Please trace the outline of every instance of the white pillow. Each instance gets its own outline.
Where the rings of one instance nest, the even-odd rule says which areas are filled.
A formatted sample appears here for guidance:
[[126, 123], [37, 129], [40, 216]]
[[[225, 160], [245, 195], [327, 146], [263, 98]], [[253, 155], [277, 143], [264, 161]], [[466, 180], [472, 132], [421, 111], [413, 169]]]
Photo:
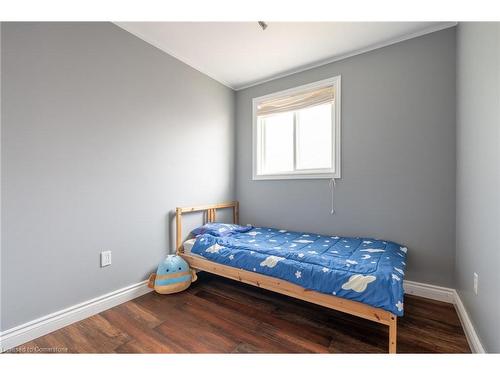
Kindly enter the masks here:
[[196, 239], [193, 238], [193, 239], [186, 240], [183, 245], [184, 251], [184, 253], [189, 254], [191, 253], [191, 250], [195, 243]]

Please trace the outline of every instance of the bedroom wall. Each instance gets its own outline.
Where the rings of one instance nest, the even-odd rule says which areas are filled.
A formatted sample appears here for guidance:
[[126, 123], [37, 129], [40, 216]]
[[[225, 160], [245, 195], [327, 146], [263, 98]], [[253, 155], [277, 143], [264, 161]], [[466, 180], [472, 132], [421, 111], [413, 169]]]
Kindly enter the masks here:
[[[1, 168], [2, 154], [1, 150], [2, 148], [2, 141], [1, 143], [2, 135], [2, 115], [1, 117], [2, 109], [2, 26], [3, 22], [0, 22], [0, 182], [2, 174]], [[1, 299], [2, 291], [2, 247], [1, 243], [2, 235], [0, 229], [0, 333], [2, 330], [2, 297]], [[1, 182], [0, 184], [0, 228], [1, 230], [2, 211], [1, 198], [2, 194], [1, 193]]]
[[[461, 299], [469, 313], [478, 334], [487, 352], [500, 352], [500, 327], [497, 320], [500, 315], [500, 303], [498, 288], [500, 284], [500, 245], [498, 239], [498, 234], [500, 219], [500, 29], [500, 23], [460, 23], [458, 27], [457, 40], [457, 219], [456, 286]], [[479, 273], [478, 296], [473, 293], [473, 272]]]
[[[395, 241], [409, 246], [407, 279], [445, 286], [453, 286], [455, 235], [455, 151], [456, 147], [455, 106], [455, 28], [450, 28], [326, 65], [265, 83], [237, 92], [236, 99], [237, 152], [236, 169], [236, 197], [240, 200], [242, 222], [301, 230], [352, 236], [373, 236]], [[335, 196], [336, 216], [330, 216], [330, 194], [327, 180], [292, 180], [252, 181], [252, 98], [335, 76], [342, 75], [342, 179], [338, 181]]]
[[[2, 23], [2, 138], [1, 142], [2, 192], [2, 208], [1, 331], [39, 317], [146, 279], [173, 244], [170, 211], [178, 206], [234, 199], [234, 92], [222, 85], [110, 23]], [[113, 264], [105, 269], [99, 266], [100, 250], [112, 250]]]

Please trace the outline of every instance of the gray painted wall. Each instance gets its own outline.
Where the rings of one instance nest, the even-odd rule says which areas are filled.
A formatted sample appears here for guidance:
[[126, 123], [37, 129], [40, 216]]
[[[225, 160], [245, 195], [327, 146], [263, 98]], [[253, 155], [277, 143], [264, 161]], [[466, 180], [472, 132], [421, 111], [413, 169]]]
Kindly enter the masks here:
[[[284, 227], [290, 229], [356, 236], [374, 236], [406, 244], [409, 248], [407, 279], [450, 287], [453, 282], [455, 235], [455, 171], [456, 167], [455, 88], [455, 28], [451, 28], [279, 79], [237, 92], [236, 98], [237, 152], [236, 179], [236, 197], [241, 201], [241, 222]], [[252, 181], [252, 98], [334, 76], [342, 75], [342, 178], [336, 186], [336, 216], [329, 216], [330, 194], [327, 180], [298, 180]]]
[[[2, 152], [1, 154], [2, 144], [1, 140], [2, 138], [2, 131], [1, 133], [2, 125], [2, 115], [1, 117], [2, 109], [2, 51], [2, 22], [0, 22], [0, 182], [2, 177], [1, 168], [1, 164], [2, 157], [1, 159]], [[2, 286], [1, 288], [2, 282], [2, 250], [1, 241], [2, 237], [1, 224], [2, 215], [1, 214], [2, 210], [1, 205], [1, 195], [2, 197], [1, 188], [1, 182], [0, 184], [0, 331], [2, 331], [2, 300], [1, 296]]]
[[[2, 331], [63, 308], [143, 280], [156, 268], [172, 241], [169, 229], [169, 213], [175, 206], [227, 200], [234, 198], [234, 92], [110, 23], [3, 23], [2, 28], [2, 261]], [[113, 250], [113, 265], [99, 268], [99, 252], [104, 249]]]
[[[500, 63], [500, 23], [459, 23], [457, 38], [457, 219], [456, 286], [462, 300], [468, 311], [485, 348], [489, 352], [500, 352], [500, 326], [498, 322], [500, 311], [499, 287], [500, 283], [500, 244], [498, 240], [498, 234], [500, 227]], [[473, 292], [473, 272], [479, 274], [479, 288], [477, 297]]]

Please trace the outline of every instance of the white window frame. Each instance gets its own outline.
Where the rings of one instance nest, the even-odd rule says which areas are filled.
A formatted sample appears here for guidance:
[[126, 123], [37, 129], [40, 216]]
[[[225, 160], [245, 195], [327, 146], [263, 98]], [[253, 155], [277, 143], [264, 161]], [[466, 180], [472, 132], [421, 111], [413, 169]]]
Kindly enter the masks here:
[[[328, 179], [341, 177], [341, 75], [331, 78], [296, 87], [259, 97], [253, 99], [252, 126], [252, 168], [253, 180], [268, 180], [291, 179]], [[332, 169], [318, 169], [314, 170], [310, 169], [302, 171], [298, 170], [274, 174], [265, 174], [261, 172], [261, 160], [263, 156], [259, 155], [258, 134], [257, 106], [264, 101], [296, 93], [310, 89], [320, 88], [331, 84], [335, 89], [335, 94], [333, 106], [334, 116], [331, 117], [334, 121], [332, 135], [332, 143], [335, 147], [332, 153]], [[296, 159], [296, 146], [294, 146], [294, 156]], [[294, 123], [294, 140], [296, 126]]]

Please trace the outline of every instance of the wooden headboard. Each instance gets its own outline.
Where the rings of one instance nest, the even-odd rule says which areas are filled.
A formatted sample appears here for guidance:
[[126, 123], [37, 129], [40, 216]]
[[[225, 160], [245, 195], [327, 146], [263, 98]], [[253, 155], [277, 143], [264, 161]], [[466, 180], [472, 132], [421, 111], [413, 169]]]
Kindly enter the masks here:
[[176, 207], [176, 252], [178, 253], [182, 252], [182, 214], [201, 211], [206, 212], [206, 222], [214, 222], [216, 219], [216, 213], [218, 209], [232, 208], [233, 212], [233, 224], [239, 224], [239, 201], [232, 201], [230, 202], [221, 203], [217, 204], [188, 207]]

